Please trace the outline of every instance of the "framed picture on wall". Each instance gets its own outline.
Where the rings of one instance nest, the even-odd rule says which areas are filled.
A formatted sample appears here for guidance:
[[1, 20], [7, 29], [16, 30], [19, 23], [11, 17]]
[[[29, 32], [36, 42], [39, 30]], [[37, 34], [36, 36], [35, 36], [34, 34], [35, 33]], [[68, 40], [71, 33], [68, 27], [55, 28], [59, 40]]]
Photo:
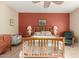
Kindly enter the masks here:
[[43, 19], [40, 19], [39, 22], [39, 26], [46, 26], [47, 21]]
[[10, 26], [14, 26], [14, 19], [10, 19]]

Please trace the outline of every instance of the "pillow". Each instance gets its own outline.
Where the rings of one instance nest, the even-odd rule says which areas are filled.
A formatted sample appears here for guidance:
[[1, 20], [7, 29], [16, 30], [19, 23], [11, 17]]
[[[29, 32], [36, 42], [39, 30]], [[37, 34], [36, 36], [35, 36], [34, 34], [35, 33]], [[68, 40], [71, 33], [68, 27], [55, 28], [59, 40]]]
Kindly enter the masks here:
[[42, 31], [40, 32], [35, 32], [34, 35], [37, 36], [52, 36], [52, 33], [49, 31]]
[[42, 31], [40, 32], [42, 36], [45, 36], [46, 32], [44, 31]]
[[35, 36], [39, 36], [40, 34], [40, 32], [35, 32], [34, 34]]
[[49, 31], [45, 31], [47, 35], [47, 33], [51, 33], [50, 34], [52, 33]]
[[52, 33], [49, 31], [41, 31], [41, 35], [42, 34], [45, 36], [52, 36]]

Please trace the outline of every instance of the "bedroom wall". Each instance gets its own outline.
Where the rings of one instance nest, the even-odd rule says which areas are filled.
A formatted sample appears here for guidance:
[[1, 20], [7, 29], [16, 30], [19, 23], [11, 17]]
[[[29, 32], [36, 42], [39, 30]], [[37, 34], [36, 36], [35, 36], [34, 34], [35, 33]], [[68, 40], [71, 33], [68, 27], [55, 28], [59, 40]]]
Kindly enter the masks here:
[[61, 36], [64, 31], [69, 31], [69, 13], [19, 13], [19, 33], [23, 35], [24, 36], [28, 35], [26, 34], [27, 30], [26, 31], [27, 26], [30, 26], [28, 25], [33, 26], [38, 26], [38, 20], [41, 19], [46, 19], [47, 21], [47, 25], [45, 26], [54, 26], [54, 25], [58, 26], [58, 32]]
[[74, 36], [75, 36], [77, 42], [79, 43], [79, 8], [75, 10], [71, 13], [70, 14], [70, 30], [74, 32]]
[[[13, 9], [4, 4], [1, 4], [0, 2], [0, 34], [18, 34], [18, 12], [17, 12]], [[14, 21], [14, 26], [10, 26], [10, 19], [13, 19]]]

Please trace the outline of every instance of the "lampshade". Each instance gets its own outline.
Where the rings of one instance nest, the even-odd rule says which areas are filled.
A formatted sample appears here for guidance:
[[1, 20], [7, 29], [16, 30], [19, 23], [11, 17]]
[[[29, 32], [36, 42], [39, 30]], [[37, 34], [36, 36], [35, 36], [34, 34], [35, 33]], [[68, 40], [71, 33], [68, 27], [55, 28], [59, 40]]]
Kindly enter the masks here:
[[27, 30], [32, 30], [32, 28], [33, 27], [29, 26], [28, 25]]
[[56, 30], [59, 28], [56, 26], [55, 25], [53, 29]]

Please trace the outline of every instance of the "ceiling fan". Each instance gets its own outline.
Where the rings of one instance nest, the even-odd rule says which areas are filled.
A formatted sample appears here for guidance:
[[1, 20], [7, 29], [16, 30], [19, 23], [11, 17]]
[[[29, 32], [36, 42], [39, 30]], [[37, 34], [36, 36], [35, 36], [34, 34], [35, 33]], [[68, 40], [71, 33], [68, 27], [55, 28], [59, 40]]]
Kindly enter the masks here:
[[[63, 4], [64, 1], [44, 1], [44, 8], [48, 8], [49, 7], [51, 3], [53, 3], [57, 5], [59, 5]], [[34, 3], [38, 3], [42, 1], [40, 1], [31, 1]]]

